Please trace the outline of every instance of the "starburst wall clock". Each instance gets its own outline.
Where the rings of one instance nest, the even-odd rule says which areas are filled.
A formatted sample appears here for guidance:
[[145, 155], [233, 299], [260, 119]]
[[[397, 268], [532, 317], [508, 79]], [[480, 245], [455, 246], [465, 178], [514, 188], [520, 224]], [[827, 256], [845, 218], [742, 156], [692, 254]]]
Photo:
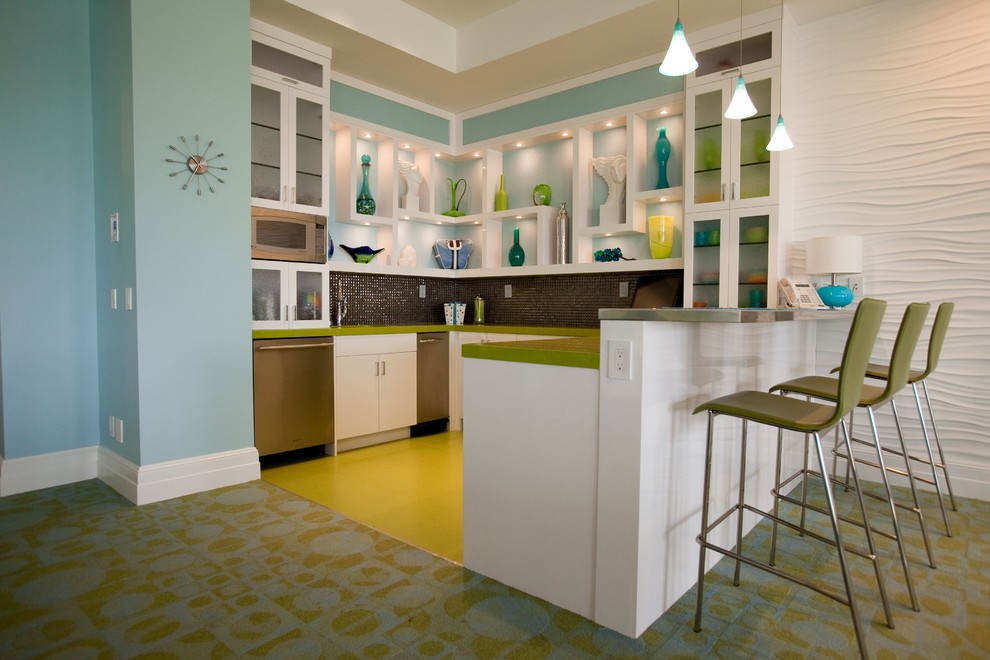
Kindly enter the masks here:
[[171, 144], [168, 148], [180, 155], [186, 160], [179, 160], [171, 158], [165, 158], [166, 163], [181, 164], [185, 167], [169, 174], [170, 178], [188, 172], [188, 177], [182, 185], [182, 190], [186, 190], [195, 178], [197, 195], [202, 195], [202, 188], [201, 184], [203, 181], [212, 194], [216, 191], [210, 178], [221, 184], [225, 183], [224, 179], [215, 174], [213, 170], [228, 171], [227, 167], [216, 165], [211, 165], [210, 161], [223, 157], [224, 153], [219, 153], [213, 156], [208, 156], [210, 149], [215, 145], [212, 140], [207, 142], [204, 150], [200, 151], [200, 138], [197, 133], [194, 137], [195, 147], [191, 146], [183, 135], [179, 138], [182, 143], [182, 149]]

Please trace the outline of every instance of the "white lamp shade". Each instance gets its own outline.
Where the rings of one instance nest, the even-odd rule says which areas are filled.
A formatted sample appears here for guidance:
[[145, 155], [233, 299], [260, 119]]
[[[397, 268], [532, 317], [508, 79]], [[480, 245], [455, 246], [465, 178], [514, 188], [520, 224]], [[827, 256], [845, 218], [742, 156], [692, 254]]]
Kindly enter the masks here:
[[812, 238], [806, 241], [806, 273], [814, 274], [862, 273], [862, 237], [857, 235], [848, 236], [832, 236]]
[[787, 132], [781, 115], [779, 115], [775, 128], [769, 143], [766, 147], [767, 151], [782, 151], [792, 149], [794, 145]]
[[758, 111], [752, 102], [746, 88], [744, 79], [741, 74], [737, 80], [736, 87], [729, 105], [724, 114], [725, 118], [730, 119], [743, 119], [755, 115]]
[[697, 69], [698, 63], [692, 53], [686, 39], [682, 24], [678, 19], [675, 25], [669, 47], [659, 68], [660, 73], [667, 76], [680, 76], [685, 75]]

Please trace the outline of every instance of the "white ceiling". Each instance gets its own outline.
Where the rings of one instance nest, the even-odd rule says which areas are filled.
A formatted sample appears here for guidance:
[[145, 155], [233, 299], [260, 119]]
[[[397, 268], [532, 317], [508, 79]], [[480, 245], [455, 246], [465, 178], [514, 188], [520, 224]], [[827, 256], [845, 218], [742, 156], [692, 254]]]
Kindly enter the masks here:
[[[678, 0], [453, 0], [251, 0], [251, 16], [334, 48], [331, 70], [450, 112], [462, 112], [641, 58], [654, 58], [658, 65], [678, 13]], [[739, 21], [739, 0], [684, 0], [679, 11], [690, 43], [693, 33], [727, 21]], [[873, 0], [786, 0], [787, 9], [799, 24], [879, 1]], [[748, 14], [780, 6], [781, 0], [742, 0], [743, 11]]]

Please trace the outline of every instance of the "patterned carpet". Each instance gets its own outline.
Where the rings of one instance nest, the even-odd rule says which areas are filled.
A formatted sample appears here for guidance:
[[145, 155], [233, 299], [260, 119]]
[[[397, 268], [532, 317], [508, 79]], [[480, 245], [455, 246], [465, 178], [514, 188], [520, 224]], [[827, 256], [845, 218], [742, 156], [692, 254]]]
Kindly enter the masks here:
[[[137, 508], [96, 480], [0, 499], [0, 658], [208, 658], [241, 657], [303, 658], [466, 657], [490, 658], [677, 657], [854, 657], [855, 651], [847, 609], [811, 592], [745, 568], [741, 588], [731, 587], [731, 564], [723, 560], [708, 577], [703, 633], [692, 632], [693, 589], [638, 639], [630, 639], [346, 519], [320, 505], [259, 481]], [[912, 535], [912, 568], [923, 612], [911, 612], [891, 543], [881, 545], [897, 629], [887, 629], [869, 588], [872, 573], [864, 560], [853, 561], [871, 655], [882, 658], [986, 658], [990, 649], [990, 503], [961, 499], [959, 512], [952, 514], [954, 537], [932, 530], [939, 570], [926, 568], [916, 530], [905, 515], [903, 523]], [[811, 566], [822, 577], [832, 570], [818, 554], [797, 549], [803, 542], [788, 538], [785, 550], [797, 565]], [[762, 525], [747, 537], [746, 546], [765, 544], [767, 531]]]

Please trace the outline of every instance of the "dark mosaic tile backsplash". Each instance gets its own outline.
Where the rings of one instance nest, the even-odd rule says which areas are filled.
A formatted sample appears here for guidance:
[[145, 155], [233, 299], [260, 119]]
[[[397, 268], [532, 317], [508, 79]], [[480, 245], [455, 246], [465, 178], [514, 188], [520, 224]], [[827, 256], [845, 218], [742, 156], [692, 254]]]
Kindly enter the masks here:
[[[466, 303], [466, 324], [473, 323], [473, 299], [480, 295], [485, 301], [485, 324], [493, 325], [597, 328], [599, 308], [627, 308], [631, 306], [637, 285], [643, 273], [627, 273], [477, 278], [455, 280], [385, 275], [367, 275], [331, 272], [329, 293], [333, 299], [341, 291], [349, 304], [345, 325], [444, 324], [444, 302], [458, 301]], [[619, 297], [621, 282], [629, 283], [628, 297]], [[419, 298], [419, 286], [426, 284], [426, 298]], [[505, 285], [512, 285], [512, 298], [505, 298]]]

